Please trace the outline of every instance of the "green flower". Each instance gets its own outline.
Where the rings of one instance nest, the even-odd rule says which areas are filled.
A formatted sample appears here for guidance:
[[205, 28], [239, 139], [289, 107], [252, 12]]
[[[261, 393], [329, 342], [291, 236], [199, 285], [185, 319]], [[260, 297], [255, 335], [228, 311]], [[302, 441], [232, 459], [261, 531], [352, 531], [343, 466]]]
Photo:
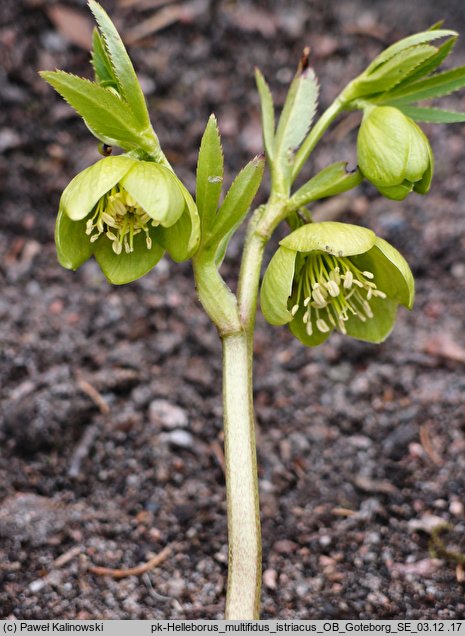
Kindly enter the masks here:
[[[188, 192], [170, 169], [153, 162], [141, 161], [126, 155], [106, 157], [79, 173], [70, 183], [62, 194], [56, 225], [55, 237], [59, 262], [66, 268], [75, 270], [89, 258], [94, 255], [107, 279], [114, 284], [121, 284], [133, 281], [150, 271], [160, 259], [167, 248], [177, 261], [188, 256], [198, 243], [198, 216], [196, 208]], [[177, 246], [171, 250], [173, 241]]]
[[393, 328], [398, 303], [411, 309], [414, 299], [414, 280], [407, 262], [395, 248], [368, 229], [348, 224], [333, 222], [310, 223], [299, 228], [282, 240], [265, 273], [261, 290], [261, 308], [267, 321], [275, 325], [288, 324], [292, 333], [307, 346], [315, 346], [324, 342], [333, 330], [370, 342], [381, 342], [387, 337]]
[[412, 190], [423, 195], [429, 191], [433, 173], [433, 154], [427, 138], [417, 124], [395, 107], [381, 106], [366, 110], [359, 130], [357, 142], [358, 164], [363, 175], [378, 188], [381, 194], [391, 199], [403, 200]]

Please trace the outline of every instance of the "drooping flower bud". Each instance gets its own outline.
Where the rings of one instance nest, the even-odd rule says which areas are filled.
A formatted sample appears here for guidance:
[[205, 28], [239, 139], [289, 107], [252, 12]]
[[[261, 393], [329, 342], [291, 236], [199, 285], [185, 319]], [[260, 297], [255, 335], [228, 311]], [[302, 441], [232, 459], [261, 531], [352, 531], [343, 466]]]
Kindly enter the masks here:
[[334, 330], [365, 341], [381, 342], [388, 336], [394, 325], [398, 303], [411, 309], [414, 298], [414, 281], [409, 267], [405, 260], [395, 248], [368, 229], [348, 224], [333, 222], [310, 223], [296, 230], [282, 240], [265, 273], [261, 291], [261, 305], [264, 316], [272, 324], [288, 324], [292, 333], [307, 346], [315, 346], [322, 343]]
[[366, 110], [358, 133], [357, 148], [359, 169], [365, 177], [377, 187], [381, 194], [391, 199], [402, 200], [412, 191], [424, 194], [429, 190], [433, 172], [433, 154], [427, 138], [417, 124], [398, 109], [390, 106], [378, 106]]

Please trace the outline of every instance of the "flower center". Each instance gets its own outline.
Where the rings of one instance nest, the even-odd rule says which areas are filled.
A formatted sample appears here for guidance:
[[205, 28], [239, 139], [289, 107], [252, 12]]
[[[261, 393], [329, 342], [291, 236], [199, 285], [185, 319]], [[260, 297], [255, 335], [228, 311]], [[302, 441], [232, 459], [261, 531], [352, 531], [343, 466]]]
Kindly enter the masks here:
[[345, 323], [349, 318], [350, 313], [363, 322], [373, 317], [370, 301], [373, 297], [386, 298], [386, 294], [378, 289], [373, 281], [374, 277], [372, 272], [359, 270], [347, 257], [337, 257], [324, 253], [313, 253], [308, 256], [296, 282], [296, 292], [293, 297], [298, 300], [291, 310], [292, 315], [296, 314], [302, 303], [305, 310], [302, 318], [309, 336], [313, 333], [313, 324], [321, 333], [328, 333], [333, 327], [346, 335]]
[[126, 253], [134, 252], [134, 237], [143, 231], [146, 236], [146, 247], [150, 250], [152, 246], [152, 240], [149, 235], [148, 224], [151, 220], [152, 227], [158, 225], [121, 185], [117, 184], [105, 195], [99, 201], [92, 217], [86, 222], [86, 234], [90, 236], [90, 241], [95, 242], [103, 233], [112, 243], [112, 248], [116, 255], [122, 254], [123, 246]]

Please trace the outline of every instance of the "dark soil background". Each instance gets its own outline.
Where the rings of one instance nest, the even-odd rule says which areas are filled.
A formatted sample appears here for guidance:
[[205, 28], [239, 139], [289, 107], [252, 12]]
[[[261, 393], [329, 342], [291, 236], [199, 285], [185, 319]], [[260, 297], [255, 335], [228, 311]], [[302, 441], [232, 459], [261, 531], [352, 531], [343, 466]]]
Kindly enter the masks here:
[[[21, 619], [220, 618], [223, 614], [227, 563], [225, 493], [222, 466], [221, 365], [219, 343], [195, 296], [189, 264], [177, 265], [165, 260], [143, 280], [119, 289], [109, 286], [93, 261], [74, 274], [57, 266], [53, 241], [54, 220], [61, 191], [75, 173], [99, 158], [95, 141], [72, 111], [37, 77], [37, 70], [59, 68], [90, 76], [87, 47], [92, 23], [83, 1], [3, 0], [0, 7], [0, 342], [0, 617]], [[438, 619], [465, 618], [464, 568], [442, 551], [431, 553], [431, 530], [443, 521], [451, 525], [441, 538], [449, 550], [465, 551], [465, 335], [465, 143], [464, 126], [427, 127], [438, 162], [431, 195], [396, 203], [381, 199], [370, 185], [320, 206], [317, 216], [367, 224], [405, 253], [417, 278], [417, 300], [413, 312], [401, 311], [393, 336], [377, 348], [335, 335], [321, 348], [306, 351], [284, 328], [270, 328], [259, 316], [256, 344], [256, 408], [264, 551], [263, 618]], [[130, 46], [161, 139], [171, 161], [192, 190], [198, 142], [210, 111], [216, 111], [224, 139], [228, 182], [245, 162], [261, 150], [258, 105], [253, 79], [254, 64], [264, 70], [280, 105], [302, 48], [311, 45], [313, 63], [321, 82], [322, 107], [384, 46], [443, 17], [449, 27], [465, 30], [465, 10], [461, 1], [347, 1], [103, 0]], [[355, 118], [338, 123], [309, 166], [309, 171], [341, 158], [354, 162]], [[172, 553], [155, 569], [119, 580], [91, 572], [93, 566], [128, 569], [146, 562], [169, 545]], [[234, 286], [241, 238], [234, 240], [224, 273]], [[465, 93], [443, 100], [452, 108], [465, 110]], [[452, 63], [465, 65], [465, 44], [457, 44]]]

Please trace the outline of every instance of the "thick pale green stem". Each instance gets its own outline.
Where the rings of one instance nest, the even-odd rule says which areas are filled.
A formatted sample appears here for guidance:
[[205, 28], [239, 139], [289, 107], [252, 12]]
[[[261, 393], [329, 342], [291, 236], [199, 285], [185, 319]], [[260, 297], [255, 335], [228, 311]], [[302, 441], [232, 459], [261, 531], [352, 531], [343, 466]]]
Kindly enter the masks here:
[[254, 417], [252, 390], [252, 357], [246, 332], [240, 334], [223, 337], [223, 378], [224, 424], [228, 523], [229, 568], [225, 618], [231, 620], [251, 620], [259, 618], [259, 601], [261, 585], [261, 543]]

